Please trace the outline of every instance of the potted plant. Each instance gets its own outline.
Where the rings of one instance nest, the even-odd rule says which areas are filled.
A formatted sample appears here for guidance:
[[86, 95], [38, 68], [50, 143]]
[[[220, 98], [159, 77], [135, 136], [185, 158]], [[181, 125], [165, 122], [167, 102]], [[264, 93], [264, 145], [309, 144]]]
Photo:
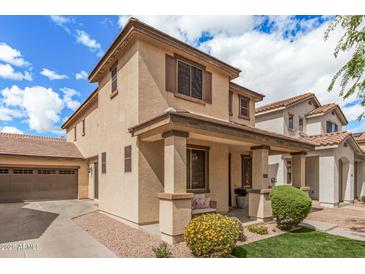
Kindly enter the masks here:
[[246, 197], [248, 192], [247, 191], [245, 188], [241, 187], [242, 188], [237, 188], [235, 189], [236, 199], [237, 208], [243, 209], [246, 208]]

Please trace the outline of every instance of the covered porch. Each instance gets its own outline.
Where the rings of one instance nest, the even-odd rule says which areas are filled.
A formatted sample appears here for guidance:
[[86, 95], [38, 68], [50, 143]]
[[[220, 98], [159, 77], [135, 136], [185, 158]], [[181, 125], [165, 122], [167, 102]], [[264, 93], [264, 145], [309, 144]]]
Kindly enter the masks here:
[[[248, 214], [251, 219], [266, 220], [272, 217], [271, 205], [269, 200], [270, 186], [268, 171], [268, 155], [286, 154], [291, 153], [293, 160], [293, 185], [305, 190], [305, 154], [314, 148], [311, 143], [303, 141], [251, 127], [224, 121], [186, 112], [175, 111], [166, 113], [130, 129], [131, 134], [138, 137], [139, 142], [146, 146], [162, 143], [161, 159], [163, 159], [163, 191], [156, 194], [159, 201], [158, 214], [161, 239], [169, 243], [174, 243], [182, 240], [185, 225], [192, 218], [192, 199], [195, 194], [202, 193], [216, 202], [218, 212], [225, 213], [236, 206], [234, 189], [243, 187], [248, 189]], [[250, 159], [249, 164], [243, 159]]]

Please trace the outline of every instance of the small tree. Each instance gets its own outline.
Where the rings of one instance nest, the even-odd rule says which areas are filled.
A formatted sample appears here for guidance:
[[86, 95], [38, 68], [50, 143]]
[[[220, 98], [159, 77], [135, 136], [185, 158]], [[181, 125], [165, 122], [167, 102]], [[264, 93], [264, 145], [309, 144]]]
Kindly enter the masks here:
[[[365, 80], [364, 76], [365, 66], [365, 25], [364, 23], [365, 15], [355, 15], [353, 16], [336, 16], [335, 20], [330, 25], [326, 31], [324, 37], [326, 41], [329, 37], [330, 33], [336, 29], [339, 26], [343, 28], [345, 32], [340, 39], [334, 51], [335, 59], [340, 53], [355, 50], [351, 58], [334, 76], [328, 88], [328, 91], [332, 91], [336, 82], [339, 80], [340, 90], [339, 95], [345, 99], [355, 93], [360, 100], [361, 98], [361, 105], [365, 107]], [[362, 119], [364, 115], [364, 112], [357, 118]]]

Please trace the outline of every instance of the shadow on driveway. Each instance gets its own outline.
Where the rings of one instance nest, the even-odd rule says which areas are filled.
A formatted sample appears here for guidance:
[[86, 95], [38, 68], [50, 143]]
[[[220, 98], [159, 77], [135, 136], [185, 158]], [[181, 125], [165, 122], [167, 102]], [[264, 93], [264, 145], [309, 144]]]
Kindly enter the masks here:
[[59, 215], [59, 214], [34, 209], [26, 208], [27, 203], [9, 203], [5, 204], [1, 204], [0, 211], [0, 218], [1, 222], [0, 227], [0, 243], [5, 243], [19, 241], [29, 240], [39, 238], [47, 229], [51, 224]]

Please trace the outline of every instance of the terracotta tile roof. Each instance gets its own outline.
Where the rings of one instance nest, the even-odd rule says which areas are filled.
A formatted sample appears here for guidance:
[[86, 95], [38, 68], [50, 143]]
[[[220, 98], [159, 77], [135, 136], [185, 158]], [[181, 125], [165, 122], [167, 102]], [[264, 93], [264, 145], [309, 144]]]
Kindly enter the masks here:
[[0, 154], [15, 155], [38, 156], [54, 157], [67, 158], [83, 158], [82, 154], [81, 154], [74, 143], [68, 142], [62, 138], [57, 138], [38, 136], [34, 136], [18, 134], [0, 133]]
[[334, 107], [338, 107], [339, 106], [335, 103], [328, 103], [330, 104], [326, 104], [318, 107], [314, 109], [310, 112], [307, 115], [307, 116], [316, 114], [325, 113], [334, 108]]
[[344, 141], [347, 137], [351, 136], [352, 133], [348, 131], [339, 131], [341, 132], [324, 133], [326, 134], [318, 135], [306, 136], [302, 136], [299, 138], [313, 143], [317, 146], [337, 145]]
[[308, 92], [297, 96], [296, 96], [282, 100], [266, 105], [256, 108], [255, 112], [258, 113], [264, 112], [270, 110], [272, 110], [283, 107], [286, 107], [304, 100], [315, 96], [314, 93]]

